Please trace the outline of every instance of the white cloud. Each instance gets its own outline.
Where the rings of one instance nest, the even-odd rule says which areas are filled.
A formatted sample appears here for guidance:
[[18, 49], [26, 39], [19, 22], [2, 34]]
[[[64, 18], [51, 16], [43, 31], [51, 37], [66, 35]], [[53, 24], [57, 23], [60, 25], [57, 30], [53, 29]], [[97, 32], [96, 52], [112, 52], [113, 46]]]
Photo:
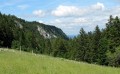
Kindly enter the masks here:
[[55, 11], [54, 9], [52, 12], [53, 15], [58, 16], [71, 16], [76, 14], [76, 13], [79, 9], [77, 7], [73, 6], [65, 6], [61, 5], [57, 7]]
[[103, 3], [99, 3], [99, 1], [97, 4], [93, 5], [92, 6], [93, 9], [98, 10], [104, 10], [105, 7]]
[[95, 12], [99, 10], [104, 10], [105, 8], [104, 4], [103, 3], [99, 3], [99, 2], [95, 4], [87, 7], [82, 8], [75, 6], [69, 6], [59, 5], [56, 9], [52, 11], [52, 15], [59, 17], [66, 17], [67, 16], [68, 17], [81, 16], [89, 14]]
[[45, 22], [41, 20], [37, 21], [40, 23], [44, 23]]
[[33, 15], [38, 16], [36, 17], [41, 17], [45, 16], [45, 12], [41, 10], [35, 10], [34, 12], [33, 10]]
[[16, 7], [21, 8], [19, 9], [24, 10], [28, 8], [30, 6], [28, 5], [20, 5]]
[[74, 22], [75, 23], [79, 23], [77, 24], [84, 23], [89, 23], [89, 20], [86, 18], [77, 18], [73, 20]]

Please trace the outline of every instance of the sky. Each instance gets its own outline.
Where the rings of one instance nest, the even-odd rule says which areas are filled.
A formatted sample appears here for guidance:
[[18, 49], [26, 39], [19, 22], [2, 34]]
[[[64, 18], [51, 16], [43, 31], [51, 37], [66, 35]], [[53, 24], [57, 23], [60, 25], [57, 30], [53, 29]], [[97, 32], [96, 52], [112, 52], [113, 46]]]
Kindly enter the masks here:
[[100, 29], [105, 28], [105, 22], [106, 24], [108, 20], [110, 15], [113, 15], [113, 17], [118, 16], [120, 17], [120, 0], [0, 0], [0, 12], [7, 14], [11, 14], [23, 19], [27, 20], [28, 21], [37, 21], [41, 23], [44, 23], [48, 25], [53, 25], [57, 27], [62, 29], [67, 35], [75, 35], [79, 34], [80, 29], [83, 28], [88, 32], [89, 31], [93, 31], [97, 24], [100, 28]]

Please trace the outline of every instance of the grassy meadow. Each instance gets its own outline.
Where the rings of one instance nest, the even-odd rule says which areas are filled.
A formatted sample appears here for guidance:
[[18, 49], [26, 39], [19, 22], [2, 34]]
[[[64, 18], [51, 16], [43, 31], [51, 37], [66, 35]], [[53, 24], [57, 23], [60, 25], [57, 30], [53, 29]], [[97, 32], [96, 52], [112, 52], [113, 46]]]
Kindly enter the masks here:
[[35, 54], [24, 52], [22, 52], [10, 49], [11, 50], [2, 51], [4, 50], [0, 51], [0, 74], [120, 74], [120, 68], [105, 67], [103, 66], [94, 65], [81, 62], [71, 61], [73, 60], [68, 60], [60, 58], [56, 58], [48, 56]]

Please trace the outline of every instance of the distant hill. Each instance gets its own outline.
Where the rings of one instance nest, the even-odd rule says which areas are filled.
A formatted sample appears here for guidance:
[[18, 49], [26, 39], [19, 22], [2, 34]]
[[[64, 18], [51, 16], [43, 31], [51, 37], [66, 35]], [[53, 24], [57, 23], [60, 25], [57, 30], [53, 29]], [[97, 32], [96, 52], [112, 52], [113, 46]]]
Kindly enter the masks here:
[[28, 50], [26, 49], [27, 52], [29, 49], [30, 48], [36, 49], [36, 51], [39, 51], [41, 49], [42, 52], [42, 48], [43, 50], [45, 44], [45, 40], [46, 40], [57, 38], [68, 39], [67, 35], [59, 28], [41, 23], [35, 21], [31, 22], [25, 20], [17, 17], [13, 15], [7, 15], [0, 13], [0, 47], [19, 48], [21, 46], [23, 48], [28, 48]]
[[[61, 29], [54, 26], [48, 25], [34, 21], [32, 22], [26, 21], [23, 19], [17, 17], [13, 15], [2, 15], [2, 13], [0, 18], [2, 18], [0, 19], [7, 18], [6, 22], [7, 21], [10, 21], [15, 23], [11, 25], [15, 25], [15, 26], [20, 28], [23, 29], [34, 32], [35, 33], [39, 34], [45, 38], [49, 38], [47, 39], [54, 38], [60, 38], [58, 37], [66, 39], [68, 38], [66, 35]], [[2, 24], [2, 20], [0, 21], [1, 23], [0, 26]], [[5, 17], [2, 17], [3, 16]]]
[[73, 60], [68, 60], [61, 58], [55, 58], [43, 55], [37, 55], [33, 53], [34, 54], [30, 53], [22, 52], [14, 50], [1, 49], [3, 50], [1, 51], [0, 52], [0, 74], [120, 74], [120, 68], [108, 67], [101, 66], [89, 64], [81, 62], [71, 61]]

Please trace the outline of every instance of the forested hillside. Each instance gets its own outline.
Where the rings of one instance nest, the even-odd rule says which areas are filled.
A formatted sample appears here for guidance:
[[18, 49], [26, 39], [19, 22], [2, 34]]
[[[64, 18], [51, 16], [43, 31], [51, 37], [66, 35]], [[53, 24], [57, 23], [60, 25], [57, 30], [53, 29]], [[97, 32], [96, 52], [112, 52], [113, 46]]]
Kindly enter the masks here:
[[96, 26], [95, 30], [90, 32], [85, 32], [83, 28], [81, 28], [78, 36], [72, 39], [68, 39], [66, 35], [59, 29], [53, 26], [44, 25], [44, 24], [36, 22], [29, 22], [16, 17], [15, 16], [7, 15], [0, 14], [0, 47], [7, 47], [25, 51], [37, 53], [50, 55], [56, 57], [60, 57], [74, 60], [87, 62], [89, 63], [100, 64], [98, 65], [114, 66], [119, 67], [120, 65], [120, 18], [117, 17], [117, 15], [114, 19], [111, 15], [106, 25], [106, 28], [101, 30], [100, 30], [98, 26]]
[[68, 39], [68, 38], [64, 32], [60, 29], [54, 26], [46, 25], [42, 23], [39, 23], [35, 21], [32, 22], [26, 21], [13, 15], [7, 15], [0, 13], [0, 47], [5, 47], [19, 49], [26, 51], [30, 51], [34, 49], [34, 52], [39, 53], [43, 53], [45, 51], [46, 43], [49, 43], [50, 41], [50, 39], [57, 38]]

